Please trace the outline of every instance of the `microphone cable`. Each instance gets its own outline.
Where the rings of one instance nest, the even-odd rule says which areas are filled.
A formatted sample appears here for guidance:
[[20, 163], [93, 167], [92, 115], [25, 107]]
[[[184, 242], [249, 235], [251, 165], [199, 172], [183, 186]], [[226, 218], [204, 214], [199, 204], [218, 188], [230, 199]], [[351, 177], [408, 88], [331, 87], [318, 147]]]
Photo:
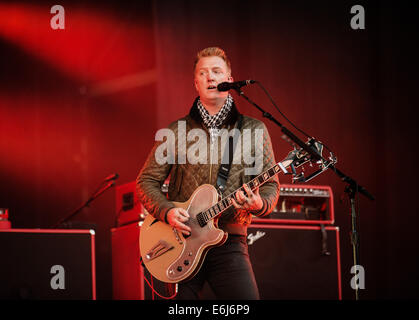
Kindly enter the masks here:
[[[299, 128], [290, 120], [285, 116], [278, 107], [269, 93], [264, 87], [261, 83], [260, 81], [255, 80], [255, 82], [264, 92], [267, 96], [271, 102], [272, 104], [284, 119], [290, 123], [293, 127], [308, 138], [310, 139], [313, 137]], [[333, 156], [333, 153], [331, 149], [326, 145], [323, 143], [321, 143], [325, 148], [329, 150], [329, 151]]]
[[[161, 298], [163, 299], [170, 300], [175, 298], [178, 292], [178, 283], [175, 283], [175, 288], [174, 293], [170, 296], [169, 297], [161, 295], [161, 294], [154, 289], [153, 277], [150, 273], [150, 280], [149, 282], [145, 275], [145, 272], [143, 272], [143, 279], [144, 279], [151, 290], [152, 292], [152, 300], [154, 300], [154, 294], [155, 294]], [[140, 259], [140, 264], [144, 265], [143, 263], [142, 256]], [[145, 269], [144, 267], [143, 269]], [[151, 284], [150, 282], [151, 280]]]

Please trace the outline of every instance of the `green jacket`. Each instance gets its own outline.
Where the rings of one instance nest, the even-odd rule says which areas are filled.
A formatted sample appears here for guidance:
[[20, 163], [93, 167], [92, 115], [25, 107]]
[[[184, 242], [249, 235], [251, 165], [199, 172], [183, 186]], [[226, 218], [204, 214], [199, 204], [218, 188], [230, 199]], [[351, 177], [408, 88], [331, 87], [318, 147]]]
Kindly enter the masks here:
[[[175, 143], [168, 143], [169, 139], [164, 139], [156, 142], [136, 180], [138, 196], [147, 211], [156, 218], [162, 221], [166, 221], [167, 212], [175, 206], [171, 201], [182, 202], [187, 201], [197, 187], [203, 184], [210, 184], [216, 187], [217, 177], [225, 147], [221, 138], [217, 140], [218, 152], [214, 142], [203, 122], [196, 105], [196, 99], [189, 114], [183, 118], [170, 124], [168, 128]], [[243, 116], [241, 132], [243, 139], [240, 143], [237, 143], [229, 175], [223, 195], [229, 195], [259, 174], [275, 165], [275, 159], [269, 134], [264, 123], [251, 117]], [[251, 223], [252, 215], [259, 216], [265, 216], [272, 212], [278, 200], [279, 194], [279, 182], [276, 175], [258, 189], [263, 201], [263, 208], [257, 212], [249, 212], [231, 207], [222, 213], [218, 221], [218, 227], [232, 234], [247, 235], [247, 226]], [[236, 127], [239, 113], [234, 103], [232, 109], [224, 122], [222, 128], [230, 130]], [[170, 180], [167, 197], [162, 191], [162, 185], [169, 176]], [[195, 132], [201, 134], [201, 138], [187, 139], [186, 136]], [[197, 160], [189, 155], [201, 155], [202, 163], [189, 163]], [[259, 164], [259, 171], [255, 172], [255, 163]], [[259, 129], [259, 141], [257, 138], [256, 129]], [[179, 147], [179, 143], [183, 144], [186, 148]], [[208, 161], [212, 155], [213, 162]], [[162, 161], [162, 156], [168, 161]], [[250, 163], [253, 157], [254, 162]], [[247, 130], [247, 135], [243, 134]], [[241, 160], [237, 155], [241, 155]]]

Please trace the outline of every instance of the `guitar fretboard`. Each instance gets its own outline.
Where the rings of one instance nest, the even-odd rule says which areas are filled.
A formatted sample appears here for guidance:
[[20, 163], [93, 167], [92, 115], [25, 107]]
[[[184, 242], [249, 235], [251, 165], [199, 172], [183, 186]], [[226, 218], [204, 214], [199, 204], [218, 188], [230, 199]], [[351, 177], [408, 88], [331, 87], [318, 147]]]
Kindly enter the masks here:
[[[239, 190], [245, 193], [244, 187], [242, 186], [213, 206], [206, 210], [197, 214], [197, 220], [201, 227], [206, 226], [207, 222], [214, 218], [233, 205], [232, 202], [232, 198], [237, 202], [236, 194]], [[286, 167], [280, 162], [251, 180], [247, 185], [252, 191], [265, 183], [271, 178], [280, 172], [287, 173]]]

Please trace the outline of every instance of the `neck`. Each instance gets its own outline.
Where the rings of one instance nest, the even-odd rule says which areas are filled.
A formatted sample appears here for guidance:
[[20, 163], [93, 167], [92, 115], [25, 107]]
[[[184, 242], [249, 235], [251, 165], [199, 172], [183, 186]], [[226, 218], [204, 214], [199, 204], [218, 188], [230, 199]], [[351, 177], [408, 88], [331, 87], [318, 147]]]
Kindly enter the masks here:
[[201, 101], [205, 108], [211, 116], [212, 116], [218, 113], [224, 104], [226, 99], [227, 98], [223, 98], [221, 99], [215, 99], [207, 100], [203, 101], [201, 98]]

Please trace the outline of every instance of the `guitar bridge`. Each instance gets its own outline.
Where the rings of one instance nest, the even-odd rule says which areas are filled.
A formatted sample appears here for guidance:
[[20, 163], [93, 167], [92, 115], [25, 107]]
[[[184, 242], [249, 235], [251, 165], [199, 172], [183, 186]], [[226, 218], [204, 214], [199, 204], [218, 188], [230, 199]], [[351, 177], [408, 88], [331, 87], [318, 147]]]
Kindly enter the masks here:
[[145, 256], [148, 261], [150, 261], [160, 256], [166, 252], [174, 248], [174, 246], [170, 245], [170, 244], [163, 240], [160, 240], [154, 247], [149, 250]]

